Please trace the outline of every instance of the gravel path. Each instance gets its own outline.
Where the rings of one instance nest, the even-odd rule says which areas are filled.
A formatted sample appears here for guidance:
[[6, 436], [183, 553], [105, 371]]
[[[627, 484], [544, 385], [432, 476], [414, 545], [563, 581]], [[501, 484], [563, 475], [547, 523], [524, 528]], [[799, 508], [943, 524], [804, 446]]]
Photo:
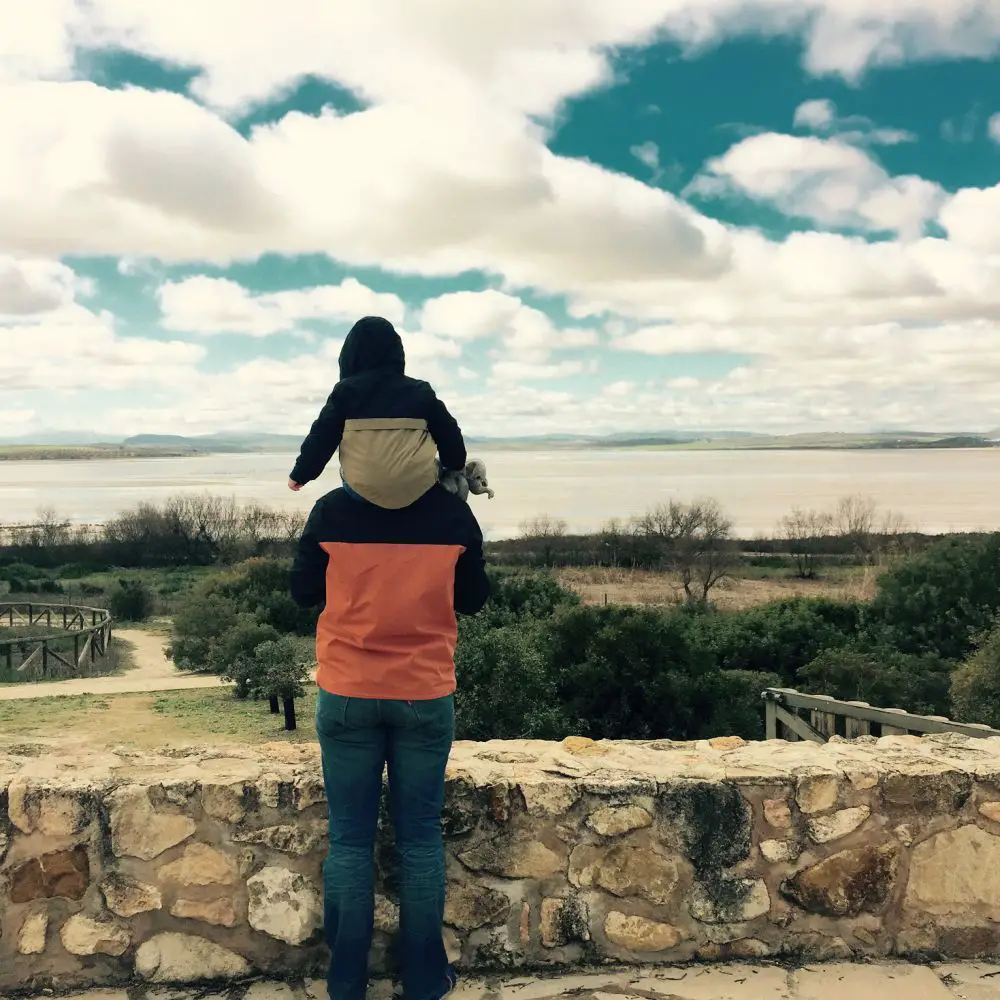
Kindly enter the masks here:
[[118, 629], [114, 636], [133, 645], [135, 667], [123, 674], [104, 677], [83, 678], [52, 682], [0, 685], [0, 701], [89, 694], [106, 695], [182, 689], [214, 688], [223, 685], [219, 677], [191, 674], [180, 671], [165, 655], [166, 637], [155, 633], [136, 629]]

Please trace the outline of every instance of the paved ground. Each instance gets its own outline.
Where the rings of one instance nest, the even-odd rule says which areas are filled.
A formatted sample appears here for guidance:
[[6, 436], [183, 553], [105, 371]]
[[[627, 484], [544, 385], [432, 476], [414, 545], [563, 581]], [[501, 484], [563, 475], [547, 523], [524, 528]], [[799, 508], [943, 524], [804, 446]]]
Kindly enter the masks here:
[[[547, 1000], [566, 997], [575, 1000], [957, 1000], [1000, 1000], [1000, 966], [969, 964], [937, 966], [835, 964], [811, 966], [793, 970], [768, 966], [730, 965], [654, 969], [572, 975], [553, 978], [517, 978], [464, 981], [451, 996], [452, 1000]], [[80, 993], [81, 1000], [290, 1000], [328, 1000], [324, 984], [314, 981], [295, 985], [265, 982], [235, 988], [227, 994], [159, 987]], [[391, 1000], [392, 988], [389, 982], [378, 982], [370, 990], [370, 1000]]]
[[165, 656], [166, 637], [153, 632], [133, 629], [117, 629], [114, 635], [134, 646], [134, 669], [119, 675], [104, 677], [84, 678], [61, 681], [0, 686], [0, 700], [17, 700], [59, 696], [92, 694], [107, 695], [168, 690], [218, 687], [222, 682], [215, 676], [194, 675], [182, 672]]

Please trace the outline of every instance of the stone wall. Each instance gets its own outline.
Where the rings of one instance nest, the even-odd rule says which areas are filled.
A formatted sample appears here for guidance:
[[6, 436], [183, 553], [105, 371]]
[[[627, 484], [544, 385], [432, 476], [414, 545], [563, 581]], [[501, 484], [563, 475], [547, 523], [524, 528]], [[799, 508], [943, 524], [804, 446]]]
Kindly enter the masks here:
[[[710, 743], [497, 743], [456, 745], [449, 773], [445, 821], [449, 885], [445, 936], [450, 953], [464, 966], [513, 968], [606, 961], [645, 962], [792, 955], [810, 960], [915, 953], [969, 957], [1000, 952], [1000, 739], [890, 737], [816, 745], [715, 740]], [[325, 849], [325, 806], [316, 749], [312, 745], [89, 754], [28, 745], [0, 752], [0, 990], [118, 983], [136, 976], [154, 983], [267, 974], [311, 975], [323, 969], [321, 864]], [[386, 969], [397, 912], [388, 823], [381, 823], [375, 968]]]

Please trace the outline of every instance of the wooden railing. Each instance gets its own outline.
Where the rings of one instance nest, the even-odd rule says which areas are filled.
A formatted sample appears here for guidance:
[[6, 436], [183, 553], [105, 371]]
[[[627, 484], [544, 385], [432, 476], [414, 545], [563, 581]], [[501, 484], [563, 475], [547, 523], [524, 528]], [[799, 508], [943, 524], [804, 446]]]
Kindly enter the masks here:
[[919, 735], [950, 732], [981, 738], [1000, 736], [1000, 731], [985, 725], [955, 722], [945, 717], [917, 715], [895, 708], [880, 708], [861, 701], [840, 701], [829, 696], [803, 694], [793, 689], [770, 688], [764, 691], [766, 739], [804, 740], [819, 743], [826, 743], [831, 736], [838, 735], [849, 739], [869, 735], [879, 736], [909, 734]]
[[[74, 605], [56, 605], [23, 602], [19, 603], [0, 603], [0, 670], [6, 669], [6, 677], [21, 680], [76, 677], [84, 674], [107, 655], [112, 635], [112, 617], [108, 610]], [[23, 629], [27, 634], [9, 638], [4, 636], [4, 629]], [[60, 630], [58, 634], [41, 634], [41, 625], [50, 630]], [[39, 628], [39, 635], [30, 634], [34, 628]]]

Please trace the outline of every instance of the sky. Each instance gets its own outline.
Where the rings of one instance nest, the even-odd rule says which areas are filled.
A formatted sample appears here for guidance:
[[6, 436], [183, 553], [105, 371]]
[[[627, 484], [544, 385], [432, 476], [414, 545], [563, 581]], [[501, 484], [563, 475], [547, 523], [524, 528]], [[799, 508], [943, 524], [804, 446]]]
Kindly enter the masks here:
[[0, 5], [0, 438], [86, 433], [113, 439], [139, 433], [202, 434], [226, 431], [304, 432], [337, 379], [337, 357], [345, 331], [362, 315], [385, 315], [402, 332], [409, 374], [430, 380], [471, 436], [688, 430], [835, 431], [915, 429], [989, 431], [1000, 417], [1000, 0], [372, 0], [366, 3], [298, 0], [5, 0]]

